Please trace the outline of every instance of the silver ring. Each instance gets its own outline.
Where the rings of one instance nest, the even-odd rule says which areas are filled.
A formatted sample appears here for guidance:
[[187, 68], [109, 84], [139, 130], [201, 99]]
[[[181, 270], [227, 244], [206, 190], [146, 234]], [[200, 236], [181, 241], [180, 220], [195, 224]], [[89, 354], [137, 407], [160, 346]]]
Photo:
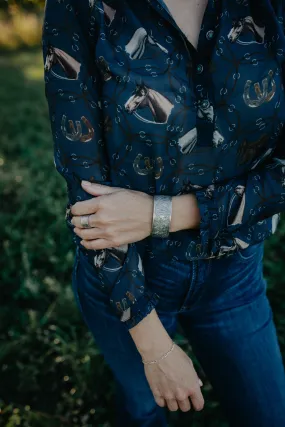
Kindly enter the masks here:
[[81, 216], [80, 217], [80, 223], [83, 228], [90, 228], [89, 219], [90, 215], [83, 215]]

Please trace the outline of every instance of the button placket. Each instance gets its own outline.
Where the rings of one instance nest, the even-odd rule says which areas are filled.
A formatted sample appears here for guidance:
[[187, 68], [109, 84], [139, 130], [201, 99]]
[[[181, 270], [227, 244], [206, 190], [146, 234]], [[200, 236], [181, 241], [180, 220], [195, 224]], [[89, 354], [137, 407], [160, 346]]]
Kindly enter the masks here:
[[196, 99], [196, 119], [197, 135], [198, 139], [197, 141], [197, 145], [202, 146], [209, 146], [209, 137], [213, 136], [214, 128], [214, 119], [212, 111], [213, 105], [213, 101], [211, 95], [211, 84], [209, 71], [208, 69], [207, 58], [197, 55], [195, 59], [196, 64], [195, 65], [196, 72], [193, 77], [194, 83], [194, 87]]
[[[216, 41], [217, 32], [219, 25], [211, 19], [205, 23], [202, 34], [199, 41], [199, 48], [193, 59], [194, 63], [194, 68], [196, 71], [193, 76], [195, 94], [197, 102], [196, 124], [197, 130], [197, 145], [202, 146], [209, 146], [209, 138], [212, 140], [215, 129], [215, 119], [213, 110], [214, 102], [214, 98], [213, 87], [209, 65]], [[216, 19], [219, 20], [218, 10], [216, 10]], [[199, 53], [203, 51], [203, 55]]]

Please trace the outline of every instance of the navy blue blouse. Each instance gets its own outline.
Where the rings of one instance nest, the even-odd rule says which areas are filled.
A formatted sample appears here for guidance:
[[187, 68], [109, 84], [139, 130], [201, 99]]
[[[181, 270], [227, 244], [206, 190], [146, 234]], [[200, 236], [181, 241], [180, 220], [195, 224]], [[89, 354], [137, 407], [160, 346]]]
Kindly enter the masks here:
[[157, 194], [178, 195], [188, 193], [196, 194], [201, 216], [200, 229], [175, 232], [165, 239], [149, 237], [139, 242], [105, 250], [88, 251], [79, 245], [79, 238], [73, 233], [77, 249], [86, 255], [96, 285], [109, 294], [111, 306], [128, 328], [134, 327], [156, 304], [159, 296], [150, 292], [145, 281], [142, 257], [162, 257], [170, 262], [180, 259], [189, 261], [226, 256], [248, 246], [262, 241], [274, 233], [285, 205], [285, 159], [284, 142], [285, 102], [283, 82], [283, 66], [285, 57], [284, 16], [284, 1], [209, 0], [203, 21], [197, 49], [192, 46], [169, 13], [161, 0], [71, 0], [67, 1], [47, 0], [42, 37], [46, 92], [53, 135], [55, 167], [67, 182], [68, 198], [66, 221], [72, 231], [69, 207], [76, 202], [92, 197], [81, 188], [81, 179]]

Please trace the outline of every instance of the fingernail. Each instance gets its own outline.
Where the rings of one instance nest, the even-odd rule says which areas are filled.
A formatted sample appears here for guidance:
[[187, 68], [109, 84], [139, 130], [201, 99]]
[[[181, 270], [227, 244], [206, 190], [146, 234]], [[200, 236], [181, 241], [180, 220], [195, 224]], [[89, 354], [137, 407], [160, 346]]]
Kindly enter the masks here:
[[84, 246], [84, 241], [82, 240], [81, 239], [80, 244]]
[[199, 385], [202, 386], [203, 386], [203, 381], [202, 383], [201, 379], [199, 379]]
[[91, 182], [83, 180], [82, 179], [82, 184], [85, 185], [91, 185]]

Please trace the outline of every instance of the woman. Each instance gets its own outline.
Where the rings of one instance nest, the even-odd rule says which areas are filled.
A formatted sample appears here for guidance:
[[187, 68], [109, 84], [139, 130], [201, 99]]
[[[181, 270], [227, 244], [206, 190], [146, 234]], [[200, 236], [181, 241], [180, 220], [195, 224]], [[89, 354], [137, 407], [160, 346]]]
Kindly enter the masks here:
[[67, 223], [72, 231], [77, 248], [73, 273], [73, 286], [77, 302], [83, 317], [114, 374], [117, 387], [117, 426], [166, 427], [165, 408], [174, 411], [202, 410], [204, 403], [200, 381], [188, 356], [172, 341], [179, 321], [220, 400], [231, 426], [283, 427], [285, 422], [285, 376], [262, 271], [264, 240], [274, 233], [285, 205], [285, 156], [282, 130], [285, 119], [285, 102], [282, 74], [285, 51], [283, 2], [226, 0], [207, 1], [163, 0], [47, 0], [43, 28], [43, 49], [46, 89], [53, 135], [55, 167], [66, 180], [68, 190]]

